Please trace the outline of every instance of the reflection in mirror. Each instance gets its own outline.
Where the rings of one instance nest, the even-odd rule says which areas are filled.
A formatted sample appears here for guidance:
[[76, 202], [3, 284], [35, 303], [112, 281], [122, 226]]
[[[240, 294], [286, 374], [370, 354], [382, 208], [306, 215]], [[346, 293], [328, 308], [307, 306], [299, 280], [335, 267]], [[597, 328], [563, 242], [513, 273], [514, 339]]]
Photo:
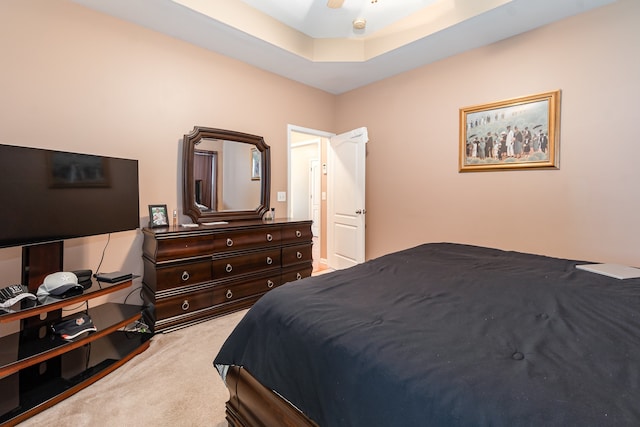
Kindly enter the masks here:
[[262, 137], [236, 132], [211, 128], [195, 127], [193, 132], [184, 136], [184, 171], [183, 178], [184, 212], [196, 222], [208, 222], [220, 220], [260, 218], [268, 209], [270, 172], [269, 157], [269, 149]]
[[249, 210], [253, 209], [260, 204], [261, 179], [260, 166], [260, 161], [253, 158], [253, 152], [260, 153], [251, 145], [232, 141], [203, 138], [194, 151], [195, 202], [200, 211], [228, 211]]

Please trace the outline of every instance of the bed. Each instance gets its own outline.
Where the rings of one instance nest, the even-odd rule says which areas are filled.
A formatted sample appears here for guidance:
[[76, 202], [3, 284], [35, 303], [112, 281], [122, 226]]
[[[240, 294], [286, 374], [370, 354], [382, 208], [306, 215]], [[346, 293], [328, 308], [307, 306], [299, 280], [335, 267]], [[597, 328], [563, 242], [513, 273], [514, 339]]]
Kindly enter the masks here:
[[232, 426], [276, 425], [361, 426], [610, 426], [640, 425], [640, 279], [615, 279], [575, 268], [583, 262], [453, 243], [431, 243], [383, 256], [348, 269], [289, 283], [267, 293], [246, 314], [219, 351], [213, 362], [225, 381], [231, 395], [226, 407], [227, 419]]

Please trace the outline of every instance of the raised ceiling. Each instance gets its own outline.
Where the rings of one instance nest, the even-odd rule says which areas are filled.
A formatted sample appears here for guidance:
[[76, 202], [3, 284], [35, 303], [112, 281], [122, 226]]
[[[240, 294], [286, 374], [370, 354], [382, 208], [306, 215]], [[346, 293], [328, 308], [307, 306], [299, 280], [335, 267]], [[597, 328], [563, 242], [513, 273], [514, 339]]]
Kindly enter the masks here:
[[[437, 2], [436, 0], [344, 0], [340, 8], [329, 8], [327, 0], [241, 0], [241, 1], [284, 24], [312, 38], [318, 39], [327, 38], [358, 38], [371, 35], [402, 20]], [[357, 19], [363, 19], [367, 22], [364, 30], [353, 29], [353, 21]]]
[[[327, 8], [326, 0], [74, 0], [79, 4], [182, 40], [333, 94], [339, 94], [474, 48], [489, 44], [610, 3], [616, 0], [403, 0], [345, 0], [341, 9]], [[364, 18], [367, 22], [364, 30], [355, 30], [351, 24], [355, 18]]]

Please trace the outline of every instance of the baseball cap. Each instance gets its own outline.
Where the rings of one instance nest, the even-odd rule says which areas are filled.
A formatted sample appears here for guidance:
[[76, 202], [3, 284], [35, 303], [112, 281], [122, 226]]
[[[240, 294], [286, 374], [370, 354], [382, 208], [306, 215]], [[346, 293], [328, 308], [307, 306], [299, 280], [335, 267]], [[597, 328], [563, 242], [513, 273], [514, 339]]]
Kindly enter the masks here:
[[90, 316], [85, 313], [81, 313], [70, 319], [61, 322], [53, 326], [53, 331], [64, 339], [67, 340], [71, 340], [86, 332], [94, 332], [97, 330]]
[[33, 300], [37, 299], [35, 295], [29, 292], [28, 288], [26, 286], [19, 284], [14, 284], [0, 289], [0, 308], [8, 308], [12, 306], [23, 299], [27, 298]]
[[37, 291], [37, 296], [43, 296], [47, 295], [59, 298], [64, 298], [81, 294], [84, 290], [83, 286], [78, 283], [78, 278], [74, 273], [68, 272], [58, 272], [47, 275]]

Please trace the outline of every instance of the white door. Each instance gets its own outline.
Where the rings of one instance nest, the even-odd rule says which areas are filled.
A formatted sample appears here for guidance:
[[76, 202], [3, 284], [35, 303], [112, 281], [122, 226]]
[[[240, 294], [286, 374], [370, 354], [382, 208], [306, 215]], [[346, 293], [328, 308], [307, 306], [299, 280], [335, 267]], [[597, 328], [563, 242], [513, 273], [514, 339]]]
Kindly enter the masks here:
[[368, 140], [367, 128], [363, 127], [349, 132], [331, 137], [328, 149], [328, 169], [327, 174], [328, 188], [328, 218], [327, 251], [329, 267], [336, 269], [347, 268], [365, 261], [365, 174], [366, 144]]
[[310, 161], [310, 174], [309, 178], [310, 188], [310, 203], [309, 207], [310, 217], [313, 221], [312, 226], [312, 233], [314, 237], [318, 237], [320, 234], [321, 206], [321, 184], [319, 160], [315, 159]]

